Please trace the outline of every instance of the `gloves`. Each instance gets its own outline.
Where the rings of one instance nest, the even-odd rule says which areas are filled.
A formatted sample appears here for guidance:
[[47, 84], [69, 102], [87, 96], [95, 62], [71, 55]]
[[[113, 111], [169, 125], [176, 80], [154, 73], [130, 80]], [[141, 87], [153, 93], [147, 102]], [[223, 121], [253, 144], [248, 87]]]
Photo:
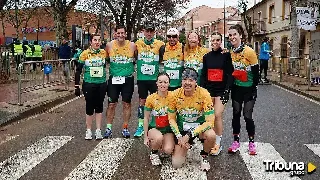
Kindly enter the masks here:
[[75, 94], [76, 96], [80, 96], [80, 88], [79, 87], [75, 87]]
[[252, 91], [252, 99], [255, 100], [256, 100], [257, 96], [257, 91], [258, 87], [257, 86], [253, 86], [255, 87], [251, 87], [253, 88]]
[[227, 103], [229, 99], [229, 90], [225, 90], [223, 94], [220, 98], [220, 100], [221, 100], [223, 105], [227, 104]]

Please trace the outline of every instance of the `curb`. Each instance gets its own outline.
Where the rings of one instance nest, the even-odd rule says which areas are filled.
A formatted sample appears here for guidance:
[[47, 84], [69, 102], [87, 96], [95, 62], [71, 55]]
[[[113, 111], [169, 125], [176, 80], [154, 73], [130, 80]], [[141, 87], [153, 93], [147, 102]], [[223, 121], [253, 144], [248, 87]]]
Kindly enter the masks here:
[[74, 98], [75, 98], [75, 96], [73, 92], [72, 93], [70, 92], [69, 94], [56, 97], [56, 98], [51, 100], [45, 101], [34, 106], [21, 111], [15, 113], [11, 115], [3, 120], [0, 121], [0, 127], [10, 124], [10, 123], [18, 121], [28, 117], [43, 113], [60, 104], [68, 101]]
[[298, 94], [306, 97], [316, 101], [320, 102], [320, 98], [318, 97], [316, 97], [301, 91], [296, 89], [282, 84], [276, 81], [269, 80], [272, 84], [276, 85], [288, 90]]

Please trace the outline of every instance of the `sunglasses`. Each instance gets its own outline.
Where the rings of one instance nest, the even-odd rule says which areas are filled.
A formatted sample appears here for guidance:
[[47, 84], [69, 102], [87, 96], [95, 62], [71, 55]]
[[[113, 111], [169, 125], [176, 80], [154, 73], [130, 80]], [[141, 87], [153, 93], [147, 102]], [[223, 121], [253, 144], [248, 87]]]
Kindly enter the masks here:
[[177, 38], [179, 36], [177, 35], [167, 35], [167, 38]]

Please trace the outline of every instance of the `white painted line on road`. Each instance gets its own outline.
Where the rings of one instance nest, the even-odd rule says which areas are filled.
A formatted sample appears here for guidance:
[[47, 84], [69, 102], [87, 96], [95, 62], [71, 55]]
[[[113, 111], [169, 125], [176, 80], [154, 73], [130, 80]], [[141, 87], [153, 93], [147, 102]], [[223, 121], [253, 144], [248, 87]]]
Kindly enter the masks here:
[[266, 168], [264, 163], [262, 162], [266, 160], [285, 162], [285, 161], [272, 145], [268, 143], [262, 143], [256, 142], [257, 154], [258, 155], [253, 156], [248, 154], [248, 143], [246, 142], [242, 142], [241, 145], [240, 150], [240, 154], [244, 161], [251, 175], [253, 180], [276, 180], [274, 179], [284, 180], [288, 179], [289, 180], [298, 180], [301, 178], [295, 177], [290, 177], [290, 174], [287, 172], [266, 172], [265, 170]]
[[296, 93], [292, 91], [289, 90], [277, 85], [273, 84], [272, 85], [277, 87], [285, 91], [293, 94], [307, 100], [319, 105], [320, 105], [320, 102], [314, 100], [310, 98], [304, 96]]
[[5, 135], [5, 136], [4, 140], [2, 140], [0, 141], [0, 145], [5, 143], [9, 141], [14, 139], [20, 135], [12, 135], [14, 136], [10, 135]]
[[130, 148], [134, 140], [134, 139], [113, 138], [115, 139], [105, 139], [100, 142], [95, 148], [69, 175], [65, 180], [94, 179], [102, 179], [106, 180], [111, 179], [113, 175], [116, 171], [126, 153]]
[[[192, 179], [203, 180], [207, 180], [207, 177], [206, 172], [200, 170], [200, 165], [201, 161], [200, 150], [201, 152], [203, 145], [199, 142], [197, 142], [195, 146], [190, 150], [188, 152], [186, 161], [182, 167], [178, 169], [173, 168], [171, 163], [172, 163], [171, 159], [166, 159], [163, 163], [160, 175], [160, 179], [165, 180], [171, 179], [172, 180], [181, 180]], [[150, 161], [150, 165], [151, 167], [151, 163]]]
[[317, 155], [320, 157], [320, 144], [304, 144]]
[[43, 138], [25, 149], [17, 153], [4, 161], [0, 163], [0, 180], [16, 180], [22, 177], [26, 173], [36, 166], [64, 145], [74, 137], [68, 136], [48, 136]]

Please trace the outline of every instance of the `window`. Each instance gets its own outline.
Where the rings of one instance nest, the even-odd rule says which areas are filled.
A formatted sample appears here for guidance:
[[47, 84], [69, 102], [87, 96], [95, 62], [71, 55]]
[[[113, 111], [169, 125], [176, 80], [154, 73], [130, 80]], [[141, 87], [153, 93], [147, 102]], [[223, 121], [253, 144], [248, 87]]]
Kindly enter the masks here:
[[269, 24], [274, 23], [275, 13], [275, 8], [274, 4], [273, 4], [269, 6]]
[[274, 42], [273, 38], [270, 38], [269, 45], [271, 51], [273, 51], [273, 42], [274, 44], [273, 40]]
[[259, 53], [259, 42], [255, 42], [254, 48], [256, 53]]
[[282, 20], [288, 20], [290, 16], [291, 8], [290, 1], [288, 0], [283, 0], [282, 3], [283, 1], [282, 6]]
[[286, 58], [288, 55], [288, 37], [282, 37], [281, 42], [281, 56], [282, 58]]

